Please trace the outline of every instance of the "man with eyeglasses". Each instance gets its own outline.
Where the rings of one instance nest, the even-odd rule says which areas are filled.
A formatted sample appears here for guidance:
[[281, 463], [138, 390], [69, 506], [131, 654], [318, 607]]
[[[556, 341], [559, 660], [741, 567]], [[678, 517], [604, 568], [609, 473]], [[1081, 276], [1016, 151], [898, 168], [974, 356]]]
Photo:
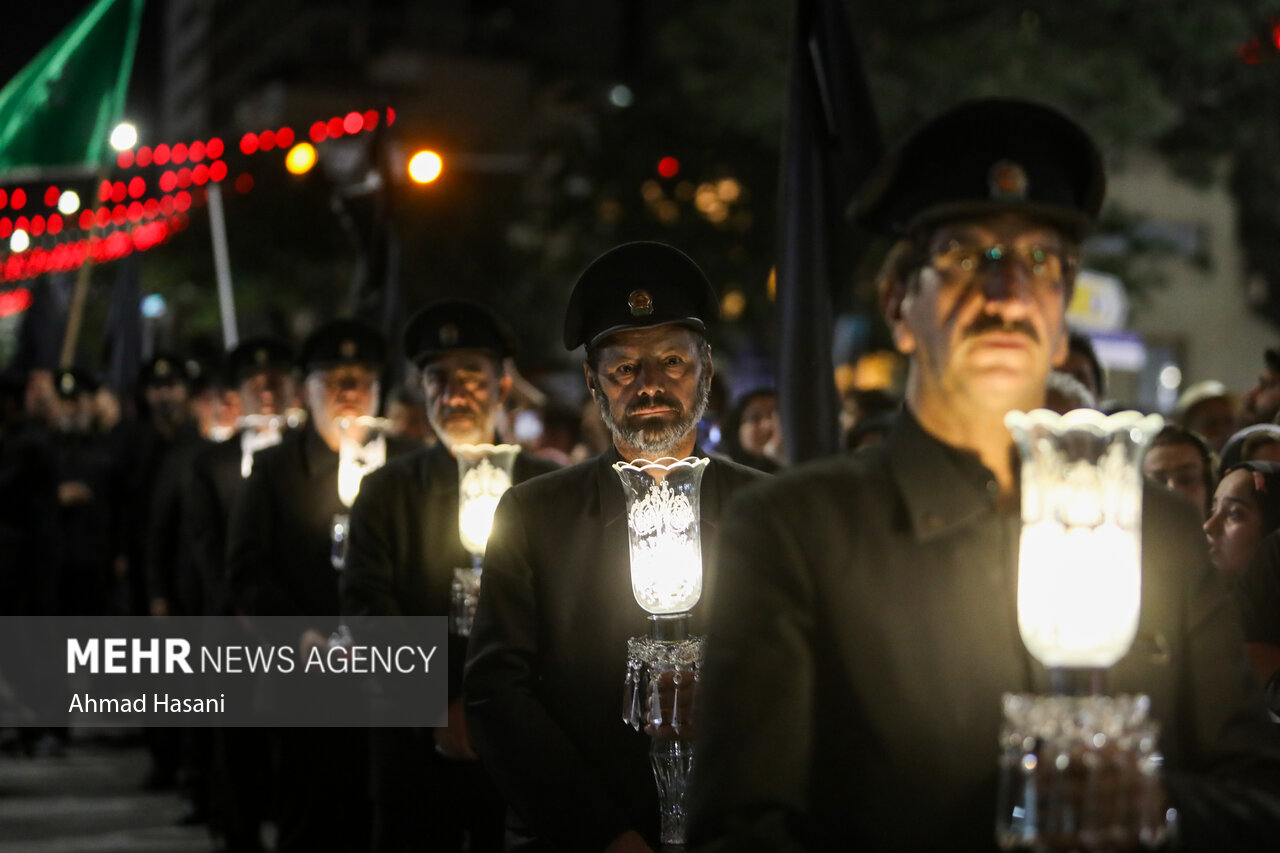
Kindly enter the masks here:
[[[1018, 630], [1016, 598], [1020, 519], [1016, 458], [1004, 414], [1042, 406], [1050, 368], [1067, 356], [1066, 313], [1083, 239], [1100, 209], [1104, 184], [1100, 154], [1083, 130], [1055, 110], [1020, 100], [968, 102], [925, 125], [875, 172], [856, 201], [860, 223], [897, 238], [880, 276], [882, 303], [897, 346], [910, 360], [904, 408], [884, 442], [870, 451], [808, 466], [743, 494], [726, 514], [699, 709], [703, 736], [691, 788], [692, 845], [707, 850], [994, 851], [1002, 693], [1049, 693], [1048, 673], [1026, 653]], [[1208, 566], [1193, 509], [1154, 487], [1145, 494], [1142, 641], [1108, 673], [1112, 692], [1150, 694], [1168, 770], [1161, 779], [1190, 849], [1270, 850], [1280, 828], [1280, 751], [1256, 690], [1248, 689], [1237, 613]]]

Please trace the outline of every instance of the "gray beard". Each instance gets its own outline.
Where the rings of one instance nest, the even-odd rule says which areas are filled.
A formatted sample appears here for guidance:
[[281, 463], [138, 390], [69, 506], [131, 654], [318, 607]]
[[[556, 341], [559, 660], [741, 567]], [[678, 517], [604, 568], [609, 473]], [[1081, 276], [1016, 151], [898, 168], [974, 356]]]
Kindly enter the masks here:
[[659, 458], [672, 456], [676, 448], [687, 435], [696, 428], [706, 410], [709, 400], [709, 383], [700, 381], [699, 390], [691, 410], [680, 420], [665, 426], [644, 426], [633, 429], [618, 422], [613, 416], [608, 399], [597, 383], [594, 395], [603, 420], [610, 432], [615, 443], [631, 447], [641, 453], [643, 457], [652, 461]]

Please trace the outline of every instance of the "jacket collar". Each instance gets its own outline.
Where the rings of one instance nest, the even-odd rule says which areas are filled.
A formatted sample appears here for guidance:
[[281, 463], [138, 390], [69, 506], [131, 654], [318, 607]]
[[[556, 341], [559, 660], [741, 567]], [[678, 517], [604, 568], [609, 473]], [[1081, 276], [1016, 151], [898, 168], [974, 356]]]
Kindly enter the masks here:
[[886, 450], [893, 479], [903, 500], [912, 529], [918, 540], [925, 541], [938, 538], [996, 512], [995, 500], [998, 492], [994, 477], [976, 457], [943, 442], [926, 431], [904, 406], [886, 440]]
[[[336, 470], [338, 463], [338, 454], [332, 450], [328, 446], [312, 425], [308, 423], [299, 438], [302, 448], [303, 457], [307, 472], [312, 476], [323, 473], [330, 469]], [[289, 440], [287, 433], [284, 440]]]
[[432, 490], [444, 494], [456, 494], [458, 489], [457, 462], [442, 441], [438, 441], [424, 451], [421, 468], [422, 487], [424, 491]]

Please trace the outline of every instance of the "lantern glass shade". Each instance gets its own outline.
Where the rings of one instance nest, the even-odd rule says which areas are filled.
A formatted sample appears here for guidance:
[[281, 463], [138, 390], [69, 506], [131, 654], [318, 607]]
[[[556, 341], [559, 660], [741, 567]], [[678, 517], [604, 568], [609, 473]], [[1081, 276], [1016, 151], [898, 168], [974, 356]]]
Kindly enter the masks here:
[[370, 430], [385, 427], [385, 420], [369, 416], [338, 418], [339, 440], [338, 495], [344, 506], [350, 508], [357, 497], [363, 477], [384, 464], [386, 457], [386, 442], [381, 434], [370, 437]]
[[1094, 410], [1078, 409], [1062, 415], [1043, 409], [1030, 412], [1010, 412], [1005, 419], [1021, 455], [1022, 522], [1017, 594], [1019, 631], [1029, 652], [1046, 667], [1109, 668], [1127, 653], [1136, 634], [1141, 605], [1142, 452], [1163, 423], [1158, 416], [1129, 411], [1107, 416]]
[[700, 482], [710, 459], [690, 457], [684, 459], [664, 458], [652, 462], [642, 459], [628, 463], [618, 462], [613, 466], [622, 481], [626, 502], [632, 588], [636, 600], [643, 609], [654, 615], [685, 613], [699, 601], [702, 590], [702, 571], [700, 517]]
[[458, 463], [459, 479], [459, 533], [463, 545], [476, 561], [481, 559], [486, 549], [497, 505], [502, 496], [512, 485], [514, 462], [521, 449], [518, 445], [477, 444], [453, 446], [452, 451]]

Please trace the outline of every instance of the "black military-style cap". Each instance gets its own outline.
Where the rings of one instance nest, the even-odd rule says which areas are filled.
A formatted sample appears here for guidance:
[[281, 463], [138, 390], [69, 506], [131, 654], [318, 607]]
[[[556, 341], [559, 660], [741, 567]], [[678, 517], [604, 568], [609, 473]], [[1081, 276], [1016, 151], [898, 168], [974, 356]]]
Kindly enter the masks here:
[[350, 318], [340, 318], [321, 325], [312, 332], [303, 343], [299, 362], [304, 371], [354, 364], [380, 367], [386, 362], [387, 350], [385, 339], [379, 330], [367, 322]]
[[463, 350], [486, 350], [501, 360], [517, 352], [517, 344], [514, 334], [505, 322], [483, 305], [464, 299], [450, 299], [436, 302], [421, 309], [407, 323], [403, 336], [403, 352], [413, 364], [420, 366], [427, 361], [449, 352]]
[[191, 380], [184, 360], [173, 352], [158, 352], [143, 364], [140, 370], [138, 385], [144, 387], [161, 386], [181, 383], [186, 384]]
[[248, 376], [267, 370], [291, 370], [293, 366], [293, 347], [287, 340], [273, 336], [259, 336], [243, 340], [227, 354], [226, 369], [228, 380], [231, 385], [236, 385]]
[[54, 377], [54, 387], [59, 398], [66, 399], [72, 399], [79, 395], [96, 393], [100, 385], [89, 372], [77, 368], [59, 370]]
[[989, 99], [967, 102], [926, 123], [875, 169], [858, 193], [852, 209], [856, 222], [873, 231], [903, 235], [915, 227], [961, 216], [1017, 211], [1047, 220], [1079, 240], [1093, 228], [1106, 189], [1102, 158], [1094, 142], [1080, 126], [1055, 109], [1025, 100]]
[[183, 364], [185, 373], [192, 394], [197, 394], [216, 384], [219, 380], [219, 373], [216, 363], [211, 359], [206, 357], [201, 359], [193, 358], [186, 359]]
[[718, 297], [702, 270], [686, 254], [668, 245], [655, 242], [632, 242], [615, 247], [594, 260], [580, 275], [571, 293], [566, 313], [563, 342], [567, 350], [575, 350], [579, 345], [594, 346], [607, 335], [629, 329], [668, 324], [681, 324], [702, 332], [719, 317]]

